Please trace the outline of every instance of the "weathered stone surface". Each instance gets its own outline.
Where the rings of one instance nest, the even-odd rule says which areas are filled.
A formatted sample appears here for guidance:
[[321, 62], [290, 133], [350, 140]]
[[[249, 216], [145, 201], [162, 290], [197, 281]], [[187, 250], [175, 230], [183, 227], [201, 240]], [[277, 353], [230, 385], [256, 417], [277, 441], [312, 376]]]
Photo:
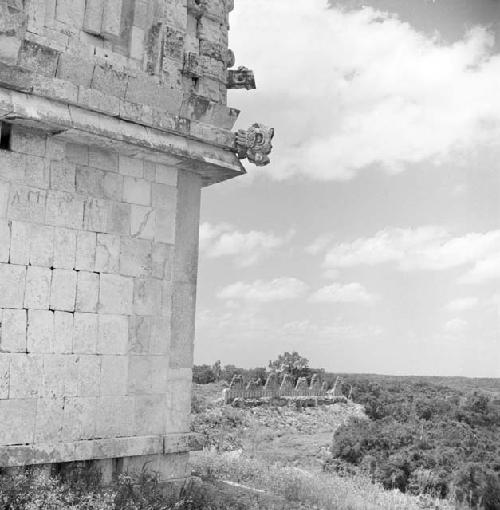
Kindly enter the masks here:
[[52, 272], [52, 276], [50, 300], [50, 308], [54, 310], [65, 311], [74, 311], [75, 309], [77, 275], [76, 271], [61, 269], [54, 269]]
[[107, 314], [119, 314], [129, 315], [132, 313], [133, 291], [133, 279], [126, 277], [117, 275], [101, 274], [100, 285], [99, 312]]
[[98, 354], [106, 354], [123, 355], [127, 353], [128, 349], [128, 319], [126, 316], [116, 315], [99, 315], [97, 350]]
[[13, 309], [13, 310], [6, 309], [2, 311], [2, 331], [0, 341], [0, 351], [16, 353], [26, 352], [27, 346], [26, 341], [27, 319], [27, 314], [26, 310]]
[[22, 266], [18, 266], [10, 264], [2, 264], [0, 266], [0, 308], [8, 308], [19, 309], [23, 307], [24, 294], [25, 290], [26, 268]]
[[50, 291], [51, 287], [52, 272], [49, 268], [30, 266], [27, 269], [26, 282], [26, 286], [24, 302], [24, 307], [31, 309], [41, 309], [47, 310], [49, 306]]

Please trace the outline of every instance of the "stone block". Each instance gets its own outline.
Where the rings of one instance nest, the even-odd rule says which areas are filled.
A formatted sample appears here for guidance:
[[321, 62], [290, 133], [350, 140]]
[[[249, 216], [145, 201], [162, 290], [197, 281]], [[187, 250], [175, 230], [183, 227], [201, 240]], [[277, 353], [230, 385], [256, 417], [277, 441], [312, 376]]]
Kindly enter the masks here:
[[165, 406], [163, 405], [163, 397], [160, 395], [143, 395], [135, 397], [135, 405], [134, 434], [141, 436], [154, 435], [161, 435], [164, 427], [165, 413]]
[[148, 316], [157, 315], [160, 313], [162, 302], [162, 294], [161, 296], [162, 288], [161, 281], [156, 279], [148, 279], [136, 278], [134, 281], [133, 312], [138, 315]]
[[131, 210], [130, 204], [121, 203], [113, 202], [110, 209], [108, 219], [108, 224], [107, 231], [110, 233], [122, 235], [126, 236], [130, 234]]
[[151, 394], [152, 390], [152, 375], [151, 368], [152, 364], [150, 356], [138, 355], [128, 355], [128, 386], [127, 390], [129, 395], [144, 394]]
[[95, 435], [95, 419], [97, 408], [97, 399], [93, 397], [72, 397], [70, 398], [65, 398], [64, 409], [63, 424], [61, 438], [62, 441], [75, 441], [93, 438]]
[[156, 218], [156, 214], [154, 208], [135, 205], [131, 205], [131, 233], [132, 237], [144, 239], [153, 239], [155, 230]]
[[70, 193], [52, 190], [48, 192], [47, 201], [47, 210], [46, 221], [48, 225], [77, 229], [81, 229], [83, 222], [83, 214], [84, 202], [83, 197]]
[[106, 38], [116, 38], [120, 36], [121, 30], [122, 4], [122, 0], [107, 0], [105, 3], [101, 31], [101, 35]]
[[199, 228], [201, 184], [200, 177], [191, 173], [183, 173], [179, 175], [178, 190], [178, 203], [176, 221], [176, 232], [174, 266], [174, 280], [189, 283], [196, 283], [197, 279], [198, 258], [199, 246]]
[[26, 162], [26, 155], [9, 151], [2, 151], [2, 165], [0, 168], [0, 178], [15, 182], [25, 182]]
[[0, 262], [9, 262], [11, 230], [9, 222], [5, 220], [0, 220]]
[[170, 366], [173, 368], [187, 368], [192, 367], [193, 359], [195, 325], [196, 284], [174, 283], [172, 302], [172, 316], [171, 320], [172, 324], [171, 349]]
[[113, 151], [104, 150], [93, 147], [91, 147], [89, 153], [89, 166], [99, 169], [112, 172], [118, 172], [118, 153]]
[[63, 269], [53, 269], [50, 300], [50, 307], [52, 310], [67, 311], [74, 311], [75, 309], [76, 292], [77, 272], [75, 271]]
[[66, 143], [61, 140], [50, 137], [46, 139], [46, 158], [52, 161], [62, 161], [65, 157], [66, 147]]
[[49, 306], [52, 271], [46, 267], [29, 266], [27, 269], [26, 280], [26, 287], [24, 301], [24, 307], [28, 309], [33, 309], [48, 310]]
[[154, 240], [161, 243], [174, 244], [176, 233], [176, 208], [175, 203], [171, 203], [164, 207], [156, 209], [156, 214], [155, 235]]
[[152, 266], [152, 243], [147, 240], [122, 238], [120, 253], [120, 273], [124, 275], [137, 277], [142, 276], [147, 276], [151, 274]]
[[46, 267], [52, 267], [53, 263], [54, 237], [54, 231], [53, 227], [40, 225], [34, 226], [31, 226], [30, 238], [31, 236], [30, 245], [30, 254], [29, 261], [31, 265], [34, 265]]
[[75, 192], [75, 176], [76, 168], [74, 164], [64, 161], [52, 161], [50, 165], [50, 188], [54, 190], [70, 192]]
[[126, 396], [111, 396], [107, 397], [102, 397], [98, 402], [96, 416], [96, 437], [108, 438], [119, 436], [130, 436], [133, 434], [134, 416], [134, 399]]
[[130, 177], [125, 177], [124, 179], [123, 200], [128, 203], [146, 206], [151, 206], [151, 183], [142, 179], [137, 179]]
[[144, 178], [148, 181], [152, 182], [156, 182], [156, 164], [150, 161], [145, 160], [144, 163]]
[[29, 257], [31, 233], [31, 225], [23, 222], [13, 221], [11, 225], [10, 260], [11, 264], [28, 265], [29, 261]]
[[22, 308], [24, 299], [26, 273], [26, 269], [24, 266], [20, 266], [0, 263], [0, 308]]
[[47, 201], [47, 192], [33, 188], [11, 184], [10, 191], [8, 213], [10, 219], [31, 222], [41, 222], [45, 216]]
[[53, 266], [57, 269], [74, 269], [75, 265], [77, 232], [73, 230], [55, 227], [54, 232], [54, 249]]
[[[65, 390], [66, 381], [68, 380], [68, 356], [57, 354], [51, 354], [44, 357], [43, 375], [41, 396], [45, 398], [50, 398], [63, 397], [66, 395]], [[71, 385], [71, 380], [67, 382]]]
[[106, 63], [102, 65], [96, 65], [94, 69], [94, 73], [92, 81], [92, 88], [93, 88], [107, 94], [121, 98], [125, 96], [128, 80], [128, 76], [126, 73], [118, 71]]
[[102, 189], [104, 197], [113, 200], [120, 201], [123, 195], [123, 177], [117, 174], [109, 172], [105, 172], [102, 184], [103, 188]]
[[103, 187], [104, 171], [89, 167], [76, 167], [76, 188], [77, 192], [94, 197], [101, 198], [103, 197]]
[[107, 273], [119, 273], [120, 248], [120, 237], [112, 234], [97, 234], [96, 256], [95, 271]]
[[96, 233], [81, 231], [77, 233], [77, 244], [75, 268], [78, 270], [89, 271], [94, 271], [96, 260], [96, 250], [97, 238]]
[[101, 357], [93, 355], [81, 355], [76, 358], [77, 364], [77, 395], [86, 397], [97, 396], [99, 395], [100, 385]]
[[19, 65], [24, 68], [34, 71], [38, 74], [54, 77], [56, 73], [58, 59], [60, 53], [53, 49], [39, 44], [33, 41], [24, 40], [21, 46], [19, 56]]
[[104, 0], [87, 0], [86, 4], [85, 15], [84, 19], [83, 30], [89, 33], [99, 36], [101, 33], [102, 22], [104, 13]]
[[168, 382], [169, 360], [168, 356], [164, 355], [165, 356], [156, 356], [152, 357], [152, 392], [155, 394], [164, 394], [167, 392]]
[[59, 443], [62, 432], [63, 424], [64, 402], [64, 398], [43, 398], [37, 400], [36, 407], [36, 413], [34, 435], [34, 441], [37, 443]]
[[99, 291], [99, 275], [93, 272], [79, 271], [77, 281], [77, 289], [75, 310], [79, 312], [87, 312], [94, 313], [97, 311], [97, 307]]
[[[2, 354], [0, 358], [0, 400], [6, 399], [9, 397], [10, 375], [10, 356], [6, 354]], [[0, 312], [0, 320], [2, 315]], [[0, 347], [1, 349], [1, 342]]]
[[176, 207], [177, 201], [177, 187], [164, 184], [156, 183], [152, 185], [152, 201], [153, 207], [158, 208], [163, 208], [172, 209]]
[[173, 306], [173, 290], [175, 284], [171, 281], [163, 280], [161, 286], [161, 307], [160, 312], [162, 317], [167, 317], [171, 318], [172, 314]]
[[75, 164], [84, 165], [89, 165], [89, 147], [85, 145], [76, 144], [68, 143], [66, 146], [66, 158], [71, 162]]
[[40, 132], [29, 130], [21, 126], [12, 125], [10, 143], [10, 150], [12, 151], [40, 157], [44, 157], [46, 152], [46, 136]]
[[54, 315], [52, 311], [46, 310], [28, 310], [27, 346], [28, 352], [41, 354], [46, 353], [52, 353], [54, 349]]
[[135, 315], [130, 317], [129, 318], [128, 341], [128, 352], [134, 354], [150, 354], [150, 347], [153, 317], [144, 317]]
[[106, 200], [90, 197], [85, 198], [84, 206], [83, 229], [99, 232], [106, 232], [108, 228], [109, 214], [111, 204]]
[[74, 313], [74, 320], [73, 352], [76, 354], [95, 354], [97, 350], [98, 318], [97, 314], [89, 313]]
[[27, 354], [11, 354], [10, 375], [10, 386], [9, 399], [37, 398], [41, 387], [41, 382], [43, 378], [43, 357], [39, 355]]
[[130, 58], [141, 61], [144, 57], [145, 31], [145, 30], [141, 28], [136, 26], [132, 26], [130, 36]]
[[128, 315], [132, 314], [133, 288], [133, 279], [117, 275], [101, 274], [100, 285], [99, 312], [107, 314]]
[[120, 315], [99, 315], [98, 320], [98, 330], [97, 353], [102, 355], [106, 354], [123, 355], [128, 352], [128, 317]]
[[26, 310], [5, 309], [2, 312], [0, 347], [0, 352], [23, 353], [27, 351], [27, 339], [26, 335], [27, 325], [27, 314]]
[[152, 254], [152, 276], [156, 278], [171, 280], [172, 278], [173, 261], [174, 253], [174, 247], [175, 246], [163, 243], [153, 243]]
[[170, 316], [160, 316], [152, 318], [151, 328], [150, 353], [154, 355], [166, 355], [170, 353], [171, 333], [171, 323]]
[[0, 420], [0, 444], [4, 445], [33, 443], [36, 406], [36, 399], [17, 399], [15, 400], [0, 400], [0, 416], [9, 416], [8, 420], [4, 419]]
[[85, 0], [57, 0], [56, 7], [56, 19], [61, 22], [75, 28], [82, 29], [85, 11]]
[[25, 182], [34, 187], [45, 189], [49, 188], [50, 178], [50, 171], [49, 162], [41, 158], [34, 156], [26, 156]]
[[90, 60], [82, 58], [78, 55], [73, 53], [62, 53], [59, 58], [56, 76], [62, 80], [68, 81], [74, 84], [89, 88], [91, 84], [95, 64]]
[[100, 394], [103, 396], [122, 396], [127, 394], [128, 368], [128, 356], [105, 355], [101, 359], [101, 367]]
[[73, 352], [74, 319], [73, 313], [56, 311], [54, 314], [54, 353], [69, 354]]
[[79, 86], [78, 91], [78, 105], [86, 109], [91, 110], [113, 116], [119, 116], [119, 109], [120, 105], [119, 98], [111, 96], [94, 89], [87, 89]]
[[33, 94], [39, 96], [51, 98], [61, 102], [72, 103], [77, 103], [78, 95], [78, 87], [67, 81], [56, 78], [43, 76], [38, 76], [33, 86]]
[[170, 369], [168, 377], [167, 388], [167, 393], [165, 399], [166, 410], [165, 427], [166, 434], [173, 433], [182, 433], [190, 431], [190, 399], [192, 383], [192, 375], [190, 369], [182, 370], [176, 370]]
[[10, 191], [10, 185], [8, 182], [0, 181], [0, 218], [5, 218], [7, 215]]
[[120, 155], [119, 160], [119, 170], [122, 175], [143, 179], [144, 175], [144, 164], [143, 160], [136, 158], [131, 158], [126, 156]]
[[130, 77], [126, 94], [125, 99], [133, 103], [150, 105], [161, 107], [158, 81], [155, 77], [140, 74], [136, 77]]

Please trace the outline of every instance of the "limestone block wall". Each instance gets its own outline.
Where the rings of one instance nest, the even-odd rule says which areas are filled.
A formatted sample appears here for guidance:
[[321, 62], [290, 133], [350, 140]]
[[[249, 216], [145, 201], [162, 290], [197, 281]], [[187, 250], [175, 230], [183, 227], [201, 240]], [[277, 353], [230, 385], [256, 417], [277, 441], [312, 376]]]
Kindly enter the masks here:
[[184, 476], [187, 446], [179, 435], [189, 432], [189, 415], [197, 265], [199, 204], [201, 181], [197, 174], [94, 147], [62, 142], [25, 127], [11, 125], [9, 146], [0, 150], [0, 466], [177, 453], [174, 477]]
[[159, 470], [164, 478], [185, 478], [188, 452], [196, 446], [189, 431], [198, 248], [200, 188], [246, 173], [239, 159], [247, 158], [261, 165], [267, 163], [273, 132], [255, 123], [251, 131], [231, 132], [239, 112], [227, 106], [228, 68], [234, 65], [234, 56], [228, 48], [228, 16], [233, 7], [233, 0], [0, 0], [0, 468], [97, 459], [106, 471], [148, 467]]

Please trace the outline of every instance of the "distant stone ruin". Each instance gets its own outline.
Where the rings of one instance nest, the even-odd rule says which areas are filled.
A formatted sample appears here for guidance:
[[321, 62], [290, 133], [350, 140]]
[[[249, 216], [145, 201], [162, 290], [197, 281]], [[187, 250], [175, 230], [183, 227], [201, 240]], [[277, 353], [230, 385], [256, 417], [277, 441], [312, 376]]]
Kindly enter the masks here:
[[341, 401], [347, 402], [350, 398], [343, 395], [341, 379], [337, 379], [332, 389], [328, 390], [326, 383], [321, 383], [316, 373], [308, 384], [306, 377], [300, 377], [295, 385], [293, 377], [289, 374], [285, 374], [281, 383], [279, 384], [278, 374], [272, 372], [268, 377], [264, 386], [251, 381], [245, 386], [241, 375], [234, 376], [229, 388], [223, 389], [223, 396], [225, 404], [231, 404], [237, 401], [259, 401], [261, 402], [279, 399], [291, 401], [303, 399], [309, 399], [314, 405], [323, 404], [329, 404]]
[[261, 166], [268, 163], [274, 131], [256, 123], [248, 130], [231, 131], [240, 112], [227, 106], [227, 88], [254, 89], [254, 74], [244, 67], [228, 72], [235, 62], [228, 45], [228, 19], [234, 0], [0, 0], [0, 468], [71, 463], [75, 461], [96, 461], [107, 481], [113, 473], [151, 468], [164, 480], [181, 480], [188, 476], [188, 452], [198, 446], [189, 429], [198, 251], [200, 194], [203, 187], [245, 174], [241, 158]]

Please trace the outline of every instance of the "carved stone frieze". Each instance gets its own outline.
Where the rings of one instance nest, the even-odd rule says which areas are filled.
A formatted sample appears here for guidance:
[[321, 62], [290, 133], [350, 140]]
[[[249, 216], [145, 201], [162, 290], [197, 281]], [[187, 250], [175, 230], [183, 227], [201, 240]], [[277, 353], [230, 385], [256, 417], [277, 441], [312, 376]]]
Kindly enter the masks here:
[[253, 71], [241, 65], [238, 69], [234, 70], [229, 69], [227, 76], [227, 89], [242, 89], [251, 90], [256, 89], [256, 85]]

